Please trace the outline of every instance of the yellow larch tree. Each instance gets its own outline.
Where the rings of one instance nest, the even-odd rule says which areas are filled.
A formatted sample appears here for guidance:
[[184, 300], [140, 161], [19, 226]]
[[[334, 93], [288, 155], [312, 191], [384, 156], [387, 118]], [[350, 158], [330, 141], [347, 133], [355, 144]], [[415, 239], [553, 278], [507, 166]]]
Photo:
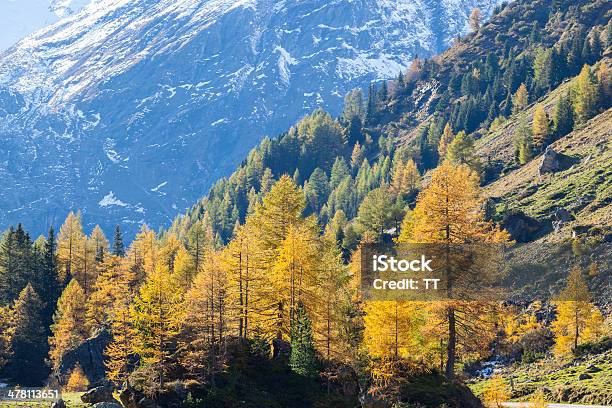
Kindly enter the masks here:
[[228, 272], [228, 302], [235, 309], [233, 314], [238, 321], [238, 336], [245, 338], [250, 336], [252, 326], [259, 327], [259, 320], [268, 320], [267, 316], [262, 319], [260, 311], [264, 309], [264, 299], [260, 296], [262, 292], [261, 288], [265, 281], [265, 277], [260, 264], [261, 260], [258, 254], [252, 223], [248, 223], [236, 229], [233, 238], [224, 250], [222, 256], [223, 268]]
[[223, 368], [224, 362], [225, 340], [229, 333], [233, 333], [227, 300], [228, 281], [226, 272], [223, 270], [221, 254], [210, 251], [206, 256], [204, 260], [206, 266], [196, 276], [192, 286], [186, 293], [183, 307], [184, 313], [180, 330], [181, 334], [179, 342], [181, 364], [195, 379], [209, 379], [214, 383], [215, 374]]
[[556, 339], [554, 349], [556, 355], [566, 355], [577, 349], [578, 345], [595, 339], [600, 335], [604, 320], [602, 315], [598, 308], [592, 303], [592, 297], [590, 293], [586, 282], [583, 277], [580, 267], [576, 266], [570, 271], [565, 288], [561, 292], [554, 303], [557, 309], [557, 315], [552, 327]]
[[523, 110], [528, 106], [529, 102], [529, 96], [526, 85], [522, 82], [517, 91], [512, 96], [512, 113], [515, 114]]
[[[410, 233], [401, 240], [419, 244], [434, 244], [448, 253], [453, 246], [478, 243], [491, 244], [505, 243], [509, 241], [509, 235], [492, 223], [485, 220], [482, 202], [479, 195], [478, 175], [466, 165], [456, 166], [447, 161], [433, 171], [430, 185], [419, 194], [414, 211], [409, 215]], [[456, 268], [447, 276], [446, 289], [449, 300], [437, 303], [445, 312], [448, 329], [445, 341], [447, 345], [446, 376], [452, 379], [459, 345], [464, 352], [477, 351], [492, 335], [492, 330], [485, 330], [485, 325], [492, 325], [495, 306], [492, 302], [460, 301], [454, 299], [456, 291], [464, 284], [470, 285], [475, 278], [483, 282], [495, 280], [494, 268], [483, 267], [476, 271]], [[465, 258], [469, 254], [464, 254], [460, 257]], [[480, 263], [487, 263], [483, 258]], [[491, 314], [486, 312], [491, 308]]]
[[548, 142], [550, 134], [550, 129], [549, 118], [542, 104], [538, 104], [535, 109], [533, 121], [533, 130], [532, 128], [533, 142], [537, 148], [542, 149]]
[[320, 254], [317, 258], [321, 260], [318, 267], [315, 290], [315, 298], [310, 310], [313, 321], [313, 325], [315, 345], [320, 354], [327, 360], [347, 360], [350, 354], [349, 345], [345, 334], [349, 329], [346, 313], [351, 301], [352, 293], [349, 286], [350, 280], [348, 269], [342, 262], [342, 255], [336, 244], [336, 237], [332, 234], [326, 234], [321, 239], [320, 246]]
[[150, 229], [147, 225], [143, 225], [140, 230], [130, 248], [130, 251], [134, 257], [138, 258], [142, 264], [144, 274], [147, 275], [154, 273], [157, 269], [160, 247], [158, 240], [154, 231]]
[[509, 386], [507, 382], [499, 375], [494, 375], [486, 384], [484, 389], [483, 396], [484, 402], [487, 407], [496, 408], [501, 408], [503, 403], [507, 402], [511, 397], [511, 391]]
[[50, 360], [56, 369], [62, 357], [66, 352], [75, 348], [84, 340], [88, 337], [89, 331], [86, 322], [86, 310], [85, 306], [86, 302], [85, 293], [77, 281], [73, 279], [64, 290], [58, 301], [57, 309], [53, 318], [53, 324], [51, 327], [52, 335], [49, 340], [50, 348]]
[[111, 326], [112, 340], [106, 348], [104, 353], [106, 357], [105, 364], [107, 377], [117, 385], [122, 385], [128, 377], [129, 373], [130, 358], [132, 358], [133, 352], [133, 344], [135, 337], [130, 314], [131, 312], [128, 305], [115, 305], [114, 317]]
[[583, 123], [585, 122], [596, 114], [599, 101], [599, 85], [591, 67], [585, 64], [576, 79], [572, 92], [574, 110], [579, 123]]
[[134, 330], [133, 352], [139, 355], [141, 359], [141, 364], [151, 367], [156, 374], [160, 385], [163, 386], [166, 376], [168, 358], [175, 352], [175, 337], [178, 332], [182, 314], [181, 310], [182, 296], [176, 280], [164, 262], [158, 262], [154, 271], [148, 274], [147, 279], [141, 287], [138, 294], [134, 300], [130, 314], [131, 324]]
[[364, 343], [371, 356], [381, 358], [398, 358], [411, 359], [413, 356], [412, 352], [419, 349], [423, 344], [423, 339], [420, 333], [420, 328], [425, 324], [425, 315], [419, 306], [419, 302], [413, 302], [397, 300], [370, 300], [365, 303], [364, 308], [365, 315], [364, 320], [365, 329], [364, 334]]
[[269, 193], [264, 196], [262, 204], [256, 208], [253, 221], [258, 227], [261, 240], [265, 248], [276, 249], [285, 238], [288, 230], [291, 225], [299, 225], [302, 221], [302, 215], [306, 205], [305, 197], [303, 192], [293, 181], [288, 175], [284, 175], [275, 183]]
[[409, 159], [405, 164], [399, 163], [396, 167], [392, 179], [390, 190], [393, 194], [407, 194], [411, 193], [419, 188], [421, 180], [421, 176], [413, 159]]
[[109, 242], [100, 226], [96, 225], [92, 231], [90, 235], [89, 239], [91, 243], [90, 245], [93, 249], [96, 264], [103, 262], [105, 257], [109, 252]]
[[194, 259], [189, 251], [185, 248], [181, 246], [178, 250], [174, 259], [173, 266], [174, 264], [173, 272], [178, 282], [179, 287], [181, 291], [186, 292], [189, 288], [193, 280], [197, 273], [196, 264]]
[[111, 322], [115, 317], [117, 309], [125, 308], [133, 298], [134, 294], [135, 277], [128, 264], [124, 259], [118, 256], [107, 254], [105, 259], [99, 267], [100, 273], [97, 279], [92, 292], [87, 301], [87, 318], [88, 326], [93, 332]]
[[[262, 335], [267, 338], [287, 336], [287, 327], [282, 324], [289, 315], [289, 305], [284, 303], [284, 299], [279, 293], [275, 284], [281, 281], [274, 270], [278, 271], [277, 262], [280, 247], [287, 237], [290, 228], [299, 227], [304, 223], [303, 213], [306, 203], [303, 191], [293, 181], [289, 176], [284, 175], [275, 183], [271, 189], [263, 198], [262, 203], [257, 206], [253, 215], [248, 217], [246, 224], [251, 226], [247, 230], [255, 234], [257, 264], [262, 268], [262, 273], [268, 282], [263, 284], [257, 296], [261, 296], [259, 311], [262, 325], [259, 330], [263, 331]], [[268, 324], [265, 325], [266, 317]]]
[[439, 142], [438, 149], [438, 154], [441, 163], [446, 157], [448, 147], [453, 140], [455, 136], [453, 133], [450, 123], [447, 123], [444, 128], [442, 135]]
[[210, 225], [210, 218], [208, 212], [206, 212], [201, 220], [196, 221], [189, 229], [187, 233], [187, 242], [186, 247], [192, 258], [196, 275], [199, 272], [202, 266], [207, 252], [208, 252], [212, 249], [214, 240], [212, 229]]
[[295, 312], [298, 302], [303, 302], [307, 310], [316, 301], [315, 296], [317, 273], [317, 261], [320, 255], [317, 244], [318, 236], [315, 221], [311, 218], [309, 223], [304, 223], [300, 225], [292, 225], [288, 228], [286, 236], [278, 248], [278, 255], [269, 276], [275, 295], [275, 301], [278, 305], [278, 312], [275, 321], [277, 338], [289, 339], [290, 328], [294, 320]]
[[84, 235], [82, 225], [80, 212], [70, 212], [63, 224], [60, 228], [57, 239], [57, 253], [60, 277], [62, 281], [66, 281], [72, 278], [79, 271], [75, 271], [79, 265], [77, 260], [81, 252], [81, 246], [84, 240]]
[[81, 366], [77, 361], [75, 366], [70, 373], [68, 380], [64, 389], [65, 391], [74, 392], [82, 392], [86, 391], [89, 387], [90, 383]]

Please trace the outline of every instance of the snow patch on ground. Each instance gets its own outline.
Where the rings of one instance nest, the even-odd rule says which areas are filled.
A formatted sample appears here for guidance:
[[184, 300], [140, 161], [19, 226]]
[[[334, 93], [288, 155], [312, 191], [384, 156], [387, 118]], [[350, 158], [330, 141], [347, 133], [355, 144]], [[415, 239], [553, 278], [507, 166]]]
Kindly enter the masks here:
[[288, 85], [290, 80], [291, 74], [289, 67], [291, 65], [298, 65], [298, 60], [292, 57], [289, 52], [282, 47], [276, 46], [273, 52], [279, 52], [279, 56], [278, 63], [279, 74], [283, 83]]
[[118, 206], [122, 207], [126, 207], [129, 205], [128, 204], [120, 200], [114, 195], [113, 191], [110, 191], [107, 195], [102, 198], [98, 203], [100, 207]]
[[154, 192], [158, 192], [160, 188], [161, 188], [168, 184], [168, 182], [166, 181], [164, 181], [154, 188], [153, 187], [150, 191]]

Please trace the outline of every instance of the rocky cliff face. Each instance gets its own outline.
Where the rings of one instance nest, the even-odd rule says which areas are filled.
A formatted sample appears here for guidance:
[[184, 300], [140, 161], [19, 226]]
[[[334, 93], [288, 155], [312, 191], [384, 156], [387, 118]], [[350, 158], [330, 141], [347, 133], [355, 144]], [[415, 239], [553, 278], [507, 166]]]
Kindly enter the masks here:
[[497, 0], [333, 0], [280, 1], [260, 0], [102, 0], [46, 28], [0, 54], [0, 190], [0, 228], [22, 220], [34, 232], [42, 232], [50, 223], [59, 223], [70, 209], [82, 209], [88, 224], [99, 223], [109, 231], [111, 221], [121, 220], [128, 231], [134, 231], [145, 220], [155, 227], [166, 223], [205, 193], [215, 179], [227, 174], [264, 135], [275, 135], [318, 106], [338, 114], [344, 94], [352, 88], [366, 86], [372, 80], [394, 77], [416, 55], [429, 56], [445, 48], [454, 37], [468, 31], [467, 18], [473, 7], [479, 7], [488, 16]]

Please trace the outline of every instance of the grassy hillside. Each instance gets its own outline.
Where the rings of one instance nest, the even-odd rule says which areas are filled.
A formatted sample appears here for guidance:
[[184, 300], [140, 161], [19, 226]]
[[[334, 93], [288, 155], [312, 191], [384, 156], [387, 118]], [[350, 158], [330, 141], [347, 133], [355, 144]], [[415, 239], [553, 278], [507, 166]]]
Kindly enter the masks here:
[[[568, 361], [562, 361], [551, 359], [546, 359], [530, 364], [517, 367], [508, 367], [500, 370], [499, 374], [506, 379], [509, 385], [513, 384], [512, 401], [526, 401], [535, 390], [542, 389], [550, 401], [580, 404], [612, 405], [612, 390], [609, 385], [612, 380], [612, 349], [603, 353], [588, 355]], [[473, 382], [470, 386], [476, 395], [482, 395], [490, 379]]]
[[[571, 238], [571, 228], [577, 226], [612, 226], [610, 206], [612, 198], [612, 154], [610, 150], [612, 122], [612, 108], [590, 120], [583, 126], [552, 144], [551, 148], [574, 159], [575, 163], [568, 170], [540, 175], [538, 170], [542, 160], [542, 154], [536, 157], [527, 164], [512, 171], [487, 186], [485, 190], [487, 195], [496, 199], [510, 208], [520, 210], [536, 218], [546, 218], [551, 216], [557, 208], [565, 208], [571, 212], [575, 220], [566, 224], [560, 230], [553, 233], [547, 240]], [[503, 131], [497, 132], [491, 138], [506, 151], [511, 149], [512, 121], [505, 126]], [[483, 151], [492, 148], [485, 142], [481, 142]], [[502, 155], [509, 154], [503, 151]]]

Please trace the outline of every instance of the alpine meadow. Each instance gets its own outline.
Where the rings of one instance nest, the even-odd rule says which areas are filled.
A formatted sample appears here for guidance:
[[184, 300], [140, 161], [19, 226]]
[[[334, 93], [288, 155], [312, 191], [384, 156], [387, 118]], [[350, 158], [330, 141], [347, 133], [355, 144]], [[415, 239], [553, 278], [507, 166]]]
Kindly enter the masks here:
[[[612, 406], [612, 154], [612, 3], [606, 0], [517, 0], [507, 3], [479, 0], [289, 1], [239, 0], [94, 0], [26, 38], [0, 53], [0, 213], [0, 326], [0, 407], [189, 408], [443, 408]], [[273, 45], [285, 35], [298, 37], [302, 50]], [[249, 60], [236, 75], [221, 74], [225, 64]], [[241, 34], [251, 29], [257, 32], [248, 46]], [[189, 79], [191, 86], [165, 87]]]

